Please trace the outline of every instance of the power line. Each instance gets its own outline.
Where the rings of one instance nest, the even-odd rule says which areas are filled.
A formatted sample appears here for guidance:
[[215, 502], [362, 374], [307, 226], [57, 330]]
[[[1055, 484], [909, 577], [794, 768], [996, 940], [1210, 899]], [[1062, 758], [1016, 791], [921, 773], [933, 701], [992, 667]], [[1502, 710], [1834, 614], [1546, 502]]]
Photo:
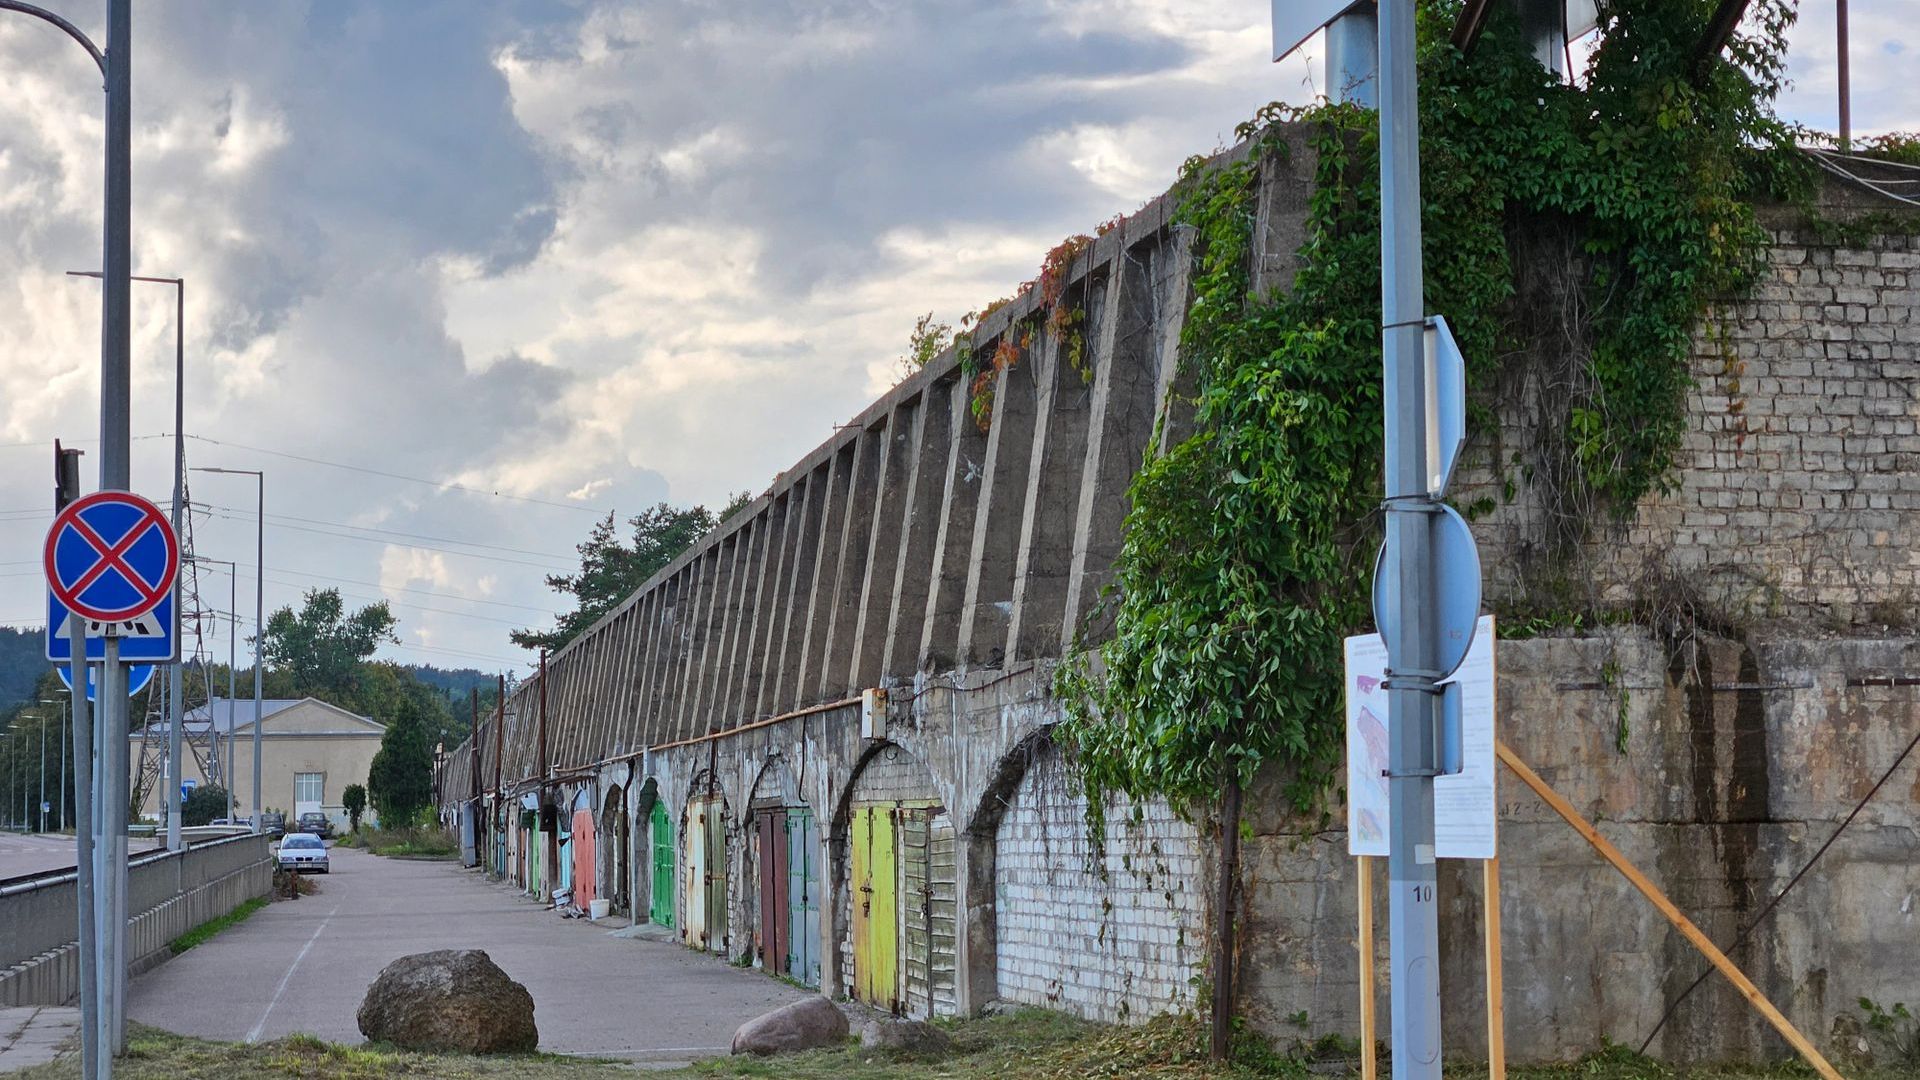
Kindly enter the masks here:
[[[572, 568], [474, 552], [454, 550], [427, 544], [395, 541], [278, 522], [269, 520], [266, 524], [277, 529], [295, 531], [334, 538], [435, 552], [532, 568], [553, 572], [563, 572]], [[252, 515], [234, 515], [203, 509], [202, 514], [222, 520], [245, 524], [256, 521]]]
[[[497, 607], [523, 610], [559, 618], [561, 613], [544, 607], [483, 599], [442, 592], [387, 585], [382, 583], [343, 578], [286, 568], [275, 568], [278, 572], [304, 578], [324, 584], [355, 584], [388, 591], [395, 591]], [[254, 564], [238, 561], [237, 566], [250, 569]], [[223, 568], [208, 571], [215, 573], [227, 573]]]
[[407, 643], [396, 645], [389, 644], [388, 647], [409, 651], [418, 651], [456, 656], [517, 667], [527, 666], [530, 662], [527, 658], [508, 659], [461, 650]]
[[[572, 556], [542, 551], [507, 547], [432, 535], [411, 533], [395, 530], [279, 514], [270, 512], [266, 516], [271, 523], [273, 519], [377, 533], [397, 537], [438, 542], [565, 561]], [[253, 514], [249, 509], [196, 501], [192, 506], [205, 510], [215, 510], [233, 514]]]
[[[513, 620], [467, 612], [456, 611], [377, 596], [339, 590], [342, 596], [359, 600], [387, 603], [405, 610], [434, 613], [509, 626], [518, 627], [527, 620]], [[268, 574], [265, 580], [273, 584], [291, 588], [302, 588], [301, 583], [280, 579]], [[221, 568], [207, 573], [225, 574], [225, 569]]]
[[600, 515], [607, 512], [596, 506], [563, 503], [467, 486], [451, 481], [436, 480], [396, 473], [214, 439], [189, 433], [186, 438], [212, 445], [244, 450], [295, 461], [430, 486], [440, 489], [450, 490]]

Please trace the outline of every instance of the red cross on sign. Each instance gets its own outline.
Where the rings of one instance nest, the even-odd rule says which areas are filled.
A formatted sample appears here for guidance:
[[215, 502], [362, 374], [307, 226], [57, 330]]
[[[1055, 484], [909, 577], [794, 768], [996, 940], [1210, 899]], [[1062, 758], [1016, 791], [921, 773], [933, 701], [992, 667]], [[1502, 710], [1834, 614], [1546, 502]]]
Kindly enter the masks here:
[[108, 623], [133, 620], [153, 610], [170, 594], [178, 571], [179, 557], [177, 538], [161, 511], [150, 501], [128, 492], [102, 491], [74, 501], [58, 515], [48, 533], [44, 551], [44, 563], [49, 590], [59, 602], [85, 619]]

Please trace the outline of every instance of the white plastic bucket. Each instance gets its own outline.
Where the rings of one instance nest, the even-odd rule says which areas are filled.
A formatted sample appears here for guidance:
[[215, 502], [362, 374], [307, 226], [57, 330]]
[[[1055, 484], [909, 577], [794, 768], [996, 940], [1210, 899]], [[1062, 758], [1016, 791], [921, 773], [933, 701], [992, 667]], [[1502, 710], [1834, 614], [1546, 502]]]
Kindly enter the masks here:
[[602, 898], [596, 898], [589, 901], [589, 915], [591, 920], [597, 920], [607, 917], [610, 911], [610, 899]]

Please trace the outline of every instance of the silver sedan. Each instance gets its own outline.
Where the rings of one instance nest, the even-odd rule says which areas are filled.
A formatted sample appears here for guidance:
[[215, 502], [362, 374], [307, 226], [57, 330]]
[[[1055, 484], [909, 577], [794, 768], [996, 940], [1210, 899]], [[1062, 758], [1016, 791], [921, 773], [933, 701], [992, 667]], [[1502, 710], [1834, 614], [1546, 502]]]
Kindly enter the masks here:
[[277, 856], [278, 865], [281, 869], [293, 872], [329, 873], [329, 856], [324, 841], [317, 835], [305, 833], [290, 833], [281, 841]]

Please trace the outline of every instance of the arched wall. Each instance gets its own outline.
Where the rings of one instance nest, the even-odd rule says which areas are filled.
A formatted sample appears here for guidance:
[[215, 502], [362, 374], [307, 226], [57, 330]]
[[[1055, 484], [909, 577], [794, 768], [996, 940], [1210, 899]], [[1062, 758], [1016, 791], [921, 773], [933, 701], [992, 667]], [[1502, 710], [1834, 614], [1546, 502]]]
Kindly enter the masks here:
[[[1120, 1022], [1193, 1007], [1195, 977], [1204, 971], [1206, 891], [1200, 834], [1160, 799], [1136, 804], [1114, 795], [1105, 806], [1102, 852], [1089, 849], [1086, 793], [1051, 739], [1042, 734], [1018, 746], [1001, 771], [1003, 786], [977, 816], [968, 842], [976, 853], [972, 870], [993, 883], [990, 903], [973, 905], [973, 917], [993, 924], [989, 952], [973, 957], [977, 966], [992, 961], [995, 992], [1003, 1000], [1067, 1011], [1087, 1019]], [[981, 897], [985, 881], [970, 881], [969, 897]]]

